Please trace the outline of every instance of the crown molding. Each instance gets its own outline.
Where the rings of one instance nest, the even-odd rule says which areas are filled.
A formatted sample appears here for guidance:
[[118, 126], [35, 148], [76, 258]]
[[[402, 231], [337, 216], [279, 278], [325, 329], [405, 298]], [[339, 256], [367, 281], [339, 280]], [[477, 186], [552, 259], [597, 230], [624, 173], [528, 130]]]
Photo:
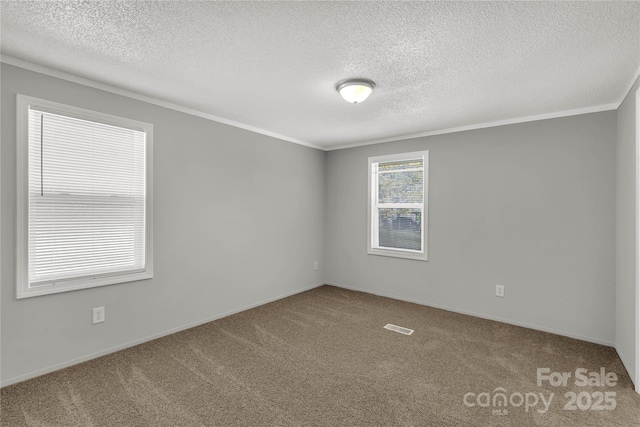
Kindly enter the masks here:
[[260, 134], [277, 139], [320, 150], [327, 149], [317, 145], [242, 123], [169, 102], [111, 85], [99, 82], [30, 62], [5, 55], [0, 55], [0, 62], [31, 71], [101, 90], [147, 103], [188, 114], [223, 124]]
[[344, 149], [389, 142], [413, 139], [423, 137], [440, 135], [459, 132], [489, 128], [536, 121], [559, 118], [592, 113], [615, 110], [619, 107], [620, 103], [612, 103], [603, 105], [578, 109], [555, 112], [504, 120], [489, 122], [457, 127], [404, 135], [350, 144], [328, 147], [325, 150], [330, 151]]
[[613, 110], [617, 110], [627, 96], [640, 75], [640, 66], [636, 71], [628, 86], [618, 101], [614, 103], [577, 109], [560, 111], [556, 112], [463, 126], [397, 136], [334, 146], [324, 146], [311, 143], [231, 120], [180, 105], [165, 101], [107, 84], [98, 82], [72, 74], [5, 55], [0, 55], [0, 62], [86, 86], [98, 89], [144, 102], [192, 115], [202, 118], [296, 144], [324, 151], [332, 151], [357, 147], [446, 134], [537, 121]]
[[640, 76], [640, 66], [639, 66], [635, 73], [633, 78], [631, 80], [626, 89], [623, 93], [618, 102], [618, 104], [616, 108], [620, 108], [619, 107], [629, 94], [632, 88]]

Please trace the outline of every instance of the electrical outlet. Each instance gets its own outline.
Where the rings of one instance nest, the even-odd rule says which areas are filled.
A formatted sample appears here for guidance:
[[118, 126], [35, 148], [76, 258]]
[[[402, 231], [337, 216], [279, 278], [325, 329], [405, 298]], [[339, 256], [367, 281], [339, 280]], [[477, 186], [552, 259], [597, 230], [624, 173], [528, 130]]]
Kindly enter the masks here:
[[93, 324], [95, 324], [100, 323], [105, 321], [105, 308], [103, 307], [99, 307], [97, 308], [93, 308]]
[[314, 270], [318, 271], [317, 270], [319, 269], [319, 265], [318, 261], [315, 261], [314, 264]]
[[504, 286], [502, 285], [496, 285], [496, 296], [500, 297], [504, 297]]

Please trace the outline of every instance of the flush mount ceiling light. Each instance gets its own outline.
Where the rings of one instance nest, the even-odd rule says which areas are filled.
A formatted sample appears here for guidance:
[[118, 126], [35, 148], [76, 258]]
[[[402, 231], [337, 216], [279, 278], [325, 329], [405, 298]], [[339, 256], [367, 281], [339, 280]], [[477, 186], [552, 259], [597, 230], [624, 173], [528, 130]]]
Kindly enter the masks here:
[[375, 86], [374, 82], [368, 79], [356, 78], [352, 79], [348, 79], [337, 82], [336, 89], [345, 100], [350, 103], [359, 103], [367, 99], [372, 92]]

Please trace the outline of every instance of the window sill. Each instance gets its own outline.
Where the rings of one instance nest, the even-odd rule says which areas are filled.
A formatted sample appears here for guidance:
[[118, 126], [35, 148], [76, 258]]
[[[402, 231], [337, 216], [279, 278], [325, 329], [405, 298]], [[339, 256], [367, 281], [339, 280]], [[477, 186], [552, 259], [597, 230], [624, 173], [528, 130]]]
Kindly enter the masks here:
[[32, 297], [78, 290], [129, 282], [144, 280], [153, 278], [152, 271], [142, 271], [137, 273], [126, 274], [92, 278], [85, 278], [73, 280], [68, 280], [53, 284], [30, 287], [25, 286], [18, 288], [17, 299], [22, 299]]
[[420, 253], [405, 251], [387, 249], [369, 248], [368, 253], [370, 255], [384, 256], [391, 257], [408, 259], [420, 261], [428, 261], [427, 253]]

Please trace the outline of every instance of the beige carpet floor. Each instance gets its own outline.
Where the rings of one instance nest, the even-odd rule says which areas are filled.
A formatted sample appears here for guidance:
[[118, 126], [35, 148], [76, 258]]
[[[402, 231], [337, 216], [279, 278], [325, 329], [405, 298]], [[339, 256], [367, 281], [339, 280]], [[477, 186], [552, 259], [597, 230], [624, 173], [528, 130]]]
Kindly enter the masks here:
[[[3, 389], [1, 391], [1, 426], [448, 426], [640, 426], [640, 395], [636, 394], [618, 356], [612, 348], [409, 303], [325, 286]], [[616, 386], [576, 386], [575, 371], [580, 368], [599, 373], [602, 368], [617, 375]], [[566, 385], [537, 384], [537, 368], [572, 373]], [[416, 330], [409, 336], [383, 329], [387, 322]], [[500, 406], [499, 392], [505, 391], [508, 406]], [[572, 392], [577, 398], [572, 406]]]

